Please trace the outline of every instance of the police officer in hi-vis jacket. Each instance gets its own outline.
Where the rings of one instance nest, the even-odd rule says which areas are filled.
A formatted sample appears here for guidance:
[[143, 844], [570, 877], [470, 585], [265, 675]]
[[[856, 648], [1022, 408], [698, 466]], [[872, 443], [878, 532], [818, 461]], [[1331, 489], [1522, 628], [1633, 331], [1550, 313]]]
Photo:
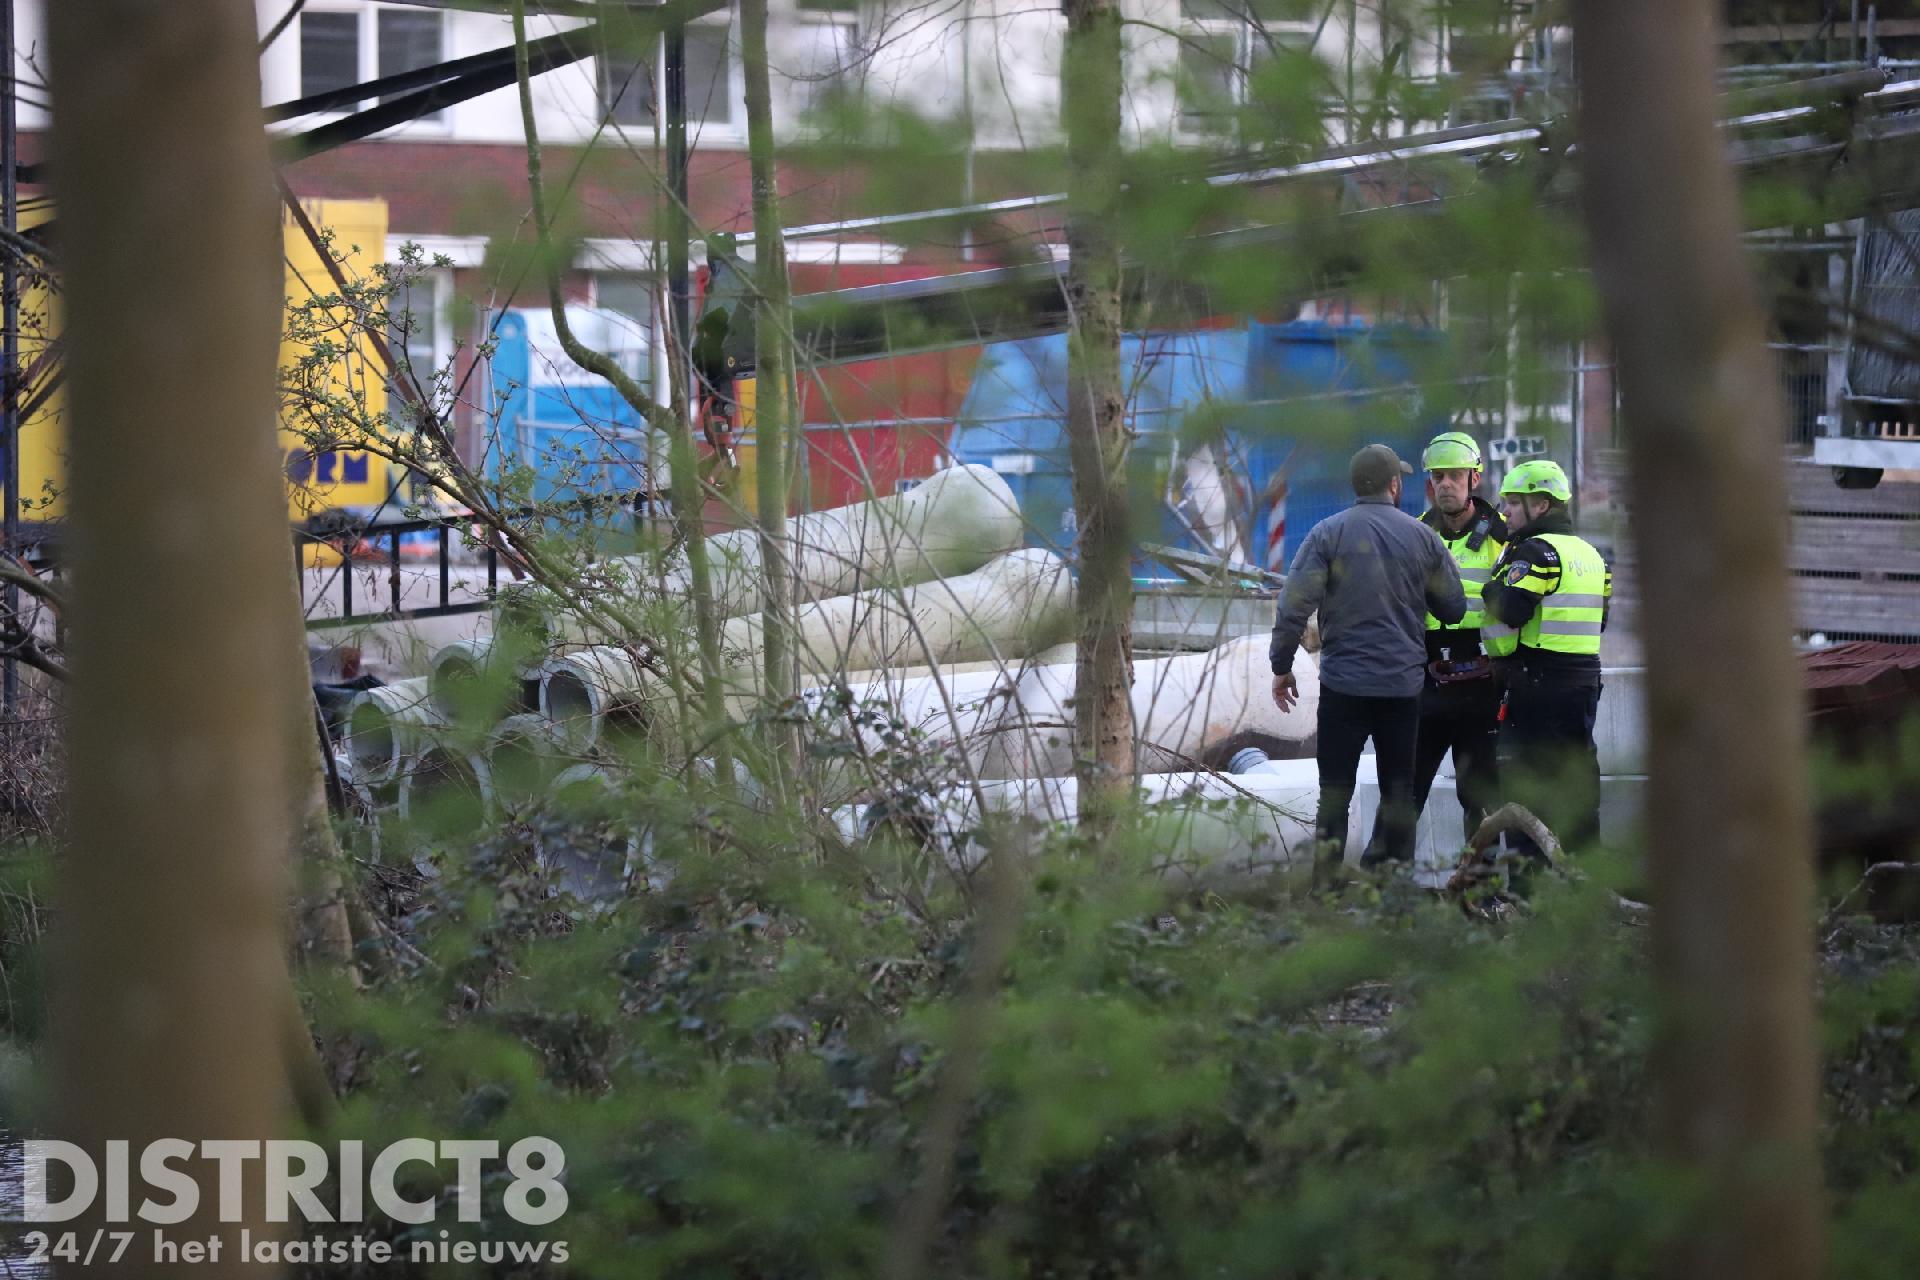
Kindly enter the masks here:
[[1600, 647], [1612, 589], [1610, 569], [1596, 549], [1572, 532], [1569, 482], [1559, 464], [1544, 460], [1521, 463], [1508, 474], [1500, 490], [1510, 531], [1509, 547], [1494, 567], [1482, 596], [1486, 615], [1517, 631], [1513, 655], [1499, 660], [1506, 699], [1499, 739], [1503, 791], [1540, 817], [1570, 851], [1594, 844], [1599, 837], [1599, 768], [1593, 735], [1601, 689]]
[[1459, 569], [1467, 604], [1466, 615], [1451, 625], [1430, 614], [1425, 618], [1427, 665], [1421, 700], [1415, 775], [1418, 807], [1424, 811], [1439, 765], [1451, 752], [1466, 836], [1471, 834], [1498, 803], [1497, 733], [1500, 698], [1491, 659], [1512, 655], [1516, 641], [1513, 630], [1484, 615], [1481, 594], [1507, 544], [1508, 526], [1503, 514], [1476, 493], [1482, 478], [1482, 455], [1476, 440], [1466, 433], [1451, 431], [1435, 436], [1422, 454], [1429, 508], [1420, 519], [1437, 533]]

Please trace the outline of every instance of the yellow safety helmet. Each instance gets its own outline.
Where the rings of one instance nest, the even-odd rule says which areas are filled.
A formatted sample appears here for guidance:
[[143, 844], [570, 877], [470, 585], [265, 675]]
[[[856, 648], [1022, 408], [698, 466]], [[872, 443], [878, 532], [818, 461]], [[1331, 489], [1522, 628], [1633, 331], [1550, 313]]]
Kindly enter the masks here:
[[1473, 437], [1464, 432], [1451, 431], [1435, 436], [1424, 451], [1421, 460], [1423, 470], [1462, 469], [1477, 471], [1482, 469], [1481, 451]]
[[1571, 501], [1571, 487], [1567, 476], [1559, 464], [1549, 460], [1536, 459], [1519, 464], [1508, 473], [1500, 488], [1501, 496], [1544, 495], [1562, 502]]

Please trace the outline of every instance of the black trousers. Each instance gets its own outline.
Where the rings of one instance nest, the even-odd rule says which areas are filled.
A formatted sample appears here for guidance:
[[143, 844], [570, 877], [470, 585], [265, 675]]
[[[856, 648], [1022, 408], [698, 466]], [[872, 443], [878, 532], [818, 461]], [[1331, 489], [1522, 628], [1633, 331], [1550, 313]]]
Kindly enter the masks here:
[[1453, 755], [1457, 792], [1463, 815], [1464, 835], [1469, 838], [1488, 814], [1498, 805], [1499, 793], [1498, 741], [1500, 693], [1490, 672], [1485, 677], [1446, 684], [1430, 684], [1422, 693], [1415, 762], [1416, 812], [1424, 812], [1438, 769], [1449, 752]]
[[1415, 747], [1420, 713], [1420, 697], [1370, 697], [1345, 694], [1322, 686], [1319, 703], [1317, 759], [1320, 790], [1316, 820], [1317, 861], [1338, 863], [1343, 860], [1359, 758], [1369, 738], [1374, 744], [1381, 802], [1375, 828], [1361, 862], [1367, 867], [1386, 860], [1411, 861], [1418, 810], [1414, 802]]
[[1550, 828], [1569, 852], [1594, 845], [1599, 839], [1600, 773], [1593, 735], [1602, 685], [1598, 672], [1540, 670], [1515, 667], [1507, 673], [1506, 710], [1499, 736], [1500, 773], [1508, 798], [1526, 806]]

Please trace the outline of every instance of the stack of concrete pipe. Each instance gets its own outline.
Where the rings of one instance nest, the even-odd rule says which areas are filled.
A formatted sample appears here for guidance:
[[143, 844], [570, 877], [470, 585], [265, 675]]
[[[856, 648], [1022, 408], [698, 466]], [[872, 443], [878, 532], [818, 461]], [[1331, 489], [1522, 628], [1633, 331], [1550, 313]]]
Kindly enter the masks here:
[[[910, 492], [790, 521], [796, 588], [802, 599], [792, 645], [799, 668], [814, 673], [889, 668], [901, 662], [958, 664], [1001, 659], [1016, 661], [1065, 635], [1071, 624], [1071, 582], [1066, 566], [1048, 552], [1019, 550], [1024, 531], [1012, 492], [990, 468], [960, 467], [943, 471]], [[553, 650], [540, 663], [518, 663], [488, 637], [464, 638], [435, 652], [428, 675], [365, 693], [349, 710], [349, 749], [357, 779], [403, 788], [410, 773], [426, 777], [401, 797], [413, 809], [429, 789], [457, 786], [491, 803], [500, 757], [510, 757], [517, 777], [531, 756], [553, 755], [556, 767], [601, 745], [613, 730], [643, 726], [677, 701], [621, 647], [580, 644], [588, 637], [570, 630], [546, 636]], [[758, 534], [744, 529], [710, 538], [717, 601], [729, 618], [721, 641], [731, 710], [737, 714], [757, 699], [762, 631]], [[507, 681], [506, 724], [490, 735], [472, 720], [474, 699], [466, 692], [494, 673]], [[668, 568], [668, 582], [685, 584], [685, 562]]]
[[[811, 598], [829, 598], [888, 583], [912, 583], [964, 572], [1022, 544], [1025, 531], [1013, 492], [992, 469], [973, 465], [945, 469], [906, 493], [789, 520], [797, 581]], [[324, 632], [332, 643], [357, 649], [368, 666], [384, 676], [410, 677], [428, 673], [434, 654], [455, 641], [485, 640], [493, 625], [486, 613], [356, 622]], [[723, 617], [747, 615], [762, 609], [762, 582], [757, 531], [743, 528], [707, 539], [715, 596]], [[337, 615], [343, 607], [339, 576], [353, 574], [356, 601], [385, 601], [389, 594], [389, 568], [351, 565], [304, 570], [302, 584], [307, 614], [317, 619]], [[669, 596], [687, 594], [690, 575], [684, 556], [669, 561], [662, 577], [647, 556], [615, 560], [611, 576], [649, 591], [664, 585]], [[402, 565], [396, 572], [401, 584], [400, 607], [413, 610], [439, 603], [440, 575], [437, 565]], [[492, 593], [493, 576], [483, 566], [456, 565], [450, 575], [453, 600], [482, 600]], [[569, 633], [567, 639], [584, 643], [591, 637]], [[535, 604], [540, 592], [524, 592]]]
[[477, 711], [475, 690], [486, 680], [498, 678], [507, 684], [507, 714], [537, 709], [538, 701], [538, 665], [510, 658], [492, 638], [459, 641], [442, 648], [434, 655], [426, 683], [428, 699], [443, 719], [450, 722]]

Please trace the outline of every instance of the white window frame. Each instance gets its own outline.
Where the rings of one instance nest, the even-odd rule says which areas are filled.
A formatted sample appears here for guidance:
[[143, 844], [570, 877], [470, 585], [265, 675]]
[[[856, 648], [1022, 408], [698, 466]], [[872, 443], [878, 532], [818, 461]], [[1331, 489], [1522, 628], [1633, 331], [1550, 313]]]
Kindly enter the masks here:
[[[1226, 4], [1244, 6], [1244, 11], [1236, 16], [1204, 18], [1187, 15], [1182, 4], [1176, 10], [1182, 36], [1198, 38], [1232, 37], [1234, 43], [1233, 61], [1228, 68], [1229, 108], [1238, 109], [1248, 102], [1248, 77], [1257, 53], [1279, 52], [1266, 47], [1271, 38], [1277, 45], [1298, 38], [1303, 48], [1312, 45], [1316, 25], [1310, 21], [1264, 22], [1251, 11], [1255, 0], [1224, 0]], [[1216, 136], [1218, 130], [1188, 119], [1188, 108], [1179, 95], [1181, 86], [1176, 82], [1174, 122], [1177, 135], [1191, 140]], [[1184, 77], [1181, 52], [1193, 47], [1183, 41], [1176, 46], [1175, 69], [1177, 80]]]
[[[304, 80], [303, 36], [298, 24], [309, 14], [352, 14], [358, 18], [358, 83], [365, 83], [379, 76], [378, 14], [385, 9], [435, 15], [439, 19], [441, 39], [441, 62], [450, 58], [451, 26], [448, 12], [419, 6], [362, 2], [351, 3], [340, 0], [324, 0], [305, 7], [295, 23], [295, 75], [297, 84]], [[407, 132], [447, 134], [452, 131], [453, 107], [443, 107], [435, 115], [417, 119], [396, 126], [382, 133]], [[336, 117], [372, 107], [377, 101], [369, 96], [354, 107], [319, 114], [323, 117]]]

